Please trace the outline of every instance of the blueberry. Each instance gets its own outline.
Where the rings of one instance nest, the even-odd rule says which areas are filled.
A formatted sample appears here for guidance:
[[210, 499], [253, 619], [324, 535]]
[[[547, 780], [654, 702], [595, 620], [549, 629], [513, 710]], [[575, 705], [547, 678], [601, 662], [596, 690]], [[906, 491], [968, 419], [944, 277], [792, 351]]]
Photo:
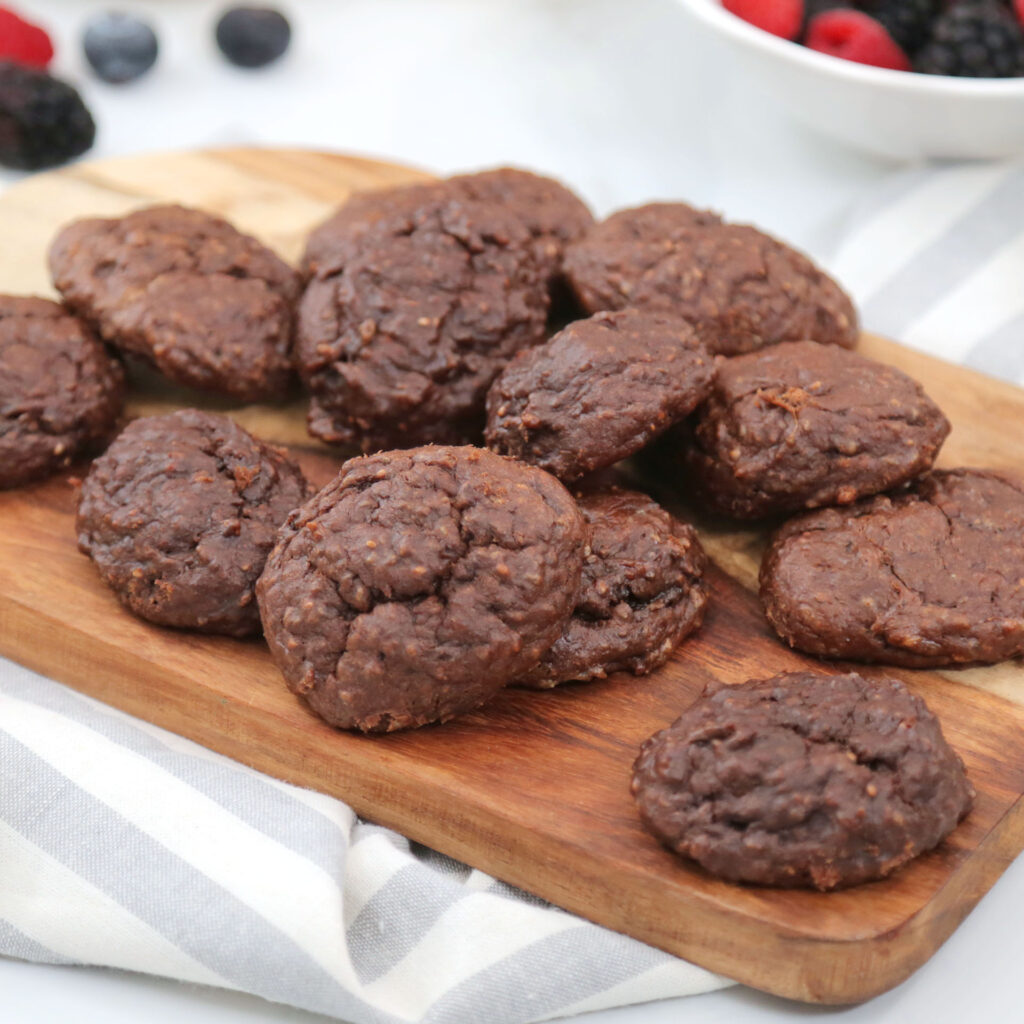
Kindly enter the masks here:
[[280, 58], [288, 48], [291, 36], [291, 28], [287, 19], [276, 9], [268, 7], [236, 7], [228, 10], [222, 15], [216, 26], [216, 38], [219, 48], [231, 62], [241, 67], [252, 68], [262, 67]]
[[120, 84], [137, 79], [151, 68], [157, 59], [158, 51], [157, 37], [151, 27], [143, 21], [131, 15], [117, 12], [107, 12], [97, 16], [87, 23], [83, 38], [85, 56], [97, 75], [107, 82]]

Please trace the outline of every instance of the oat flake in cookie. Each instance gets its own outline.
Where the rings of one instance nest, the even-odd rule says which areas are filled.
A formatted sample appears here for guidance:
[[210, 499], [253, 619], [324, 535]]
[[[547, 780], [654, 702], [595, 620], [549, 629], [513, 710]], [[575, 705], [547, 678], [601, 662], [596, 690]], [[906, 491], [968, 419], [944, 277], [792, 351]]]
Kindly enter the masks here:
[[288, 514], [309, 496], [309, 488], [299, 468], [279, 449], [262, 443], [226, 417], [193, 410], [183, 411], [136, 420], [127, 427], [101, 458], [96, 460], [82, 485], [77, 520], [79, 548], [91, 557], [102, 578], [133, 613], [158, 624], [237, 636], [259, 633], [260, 623], [253, 589], [274, 542], [276, 531]]
[[844, 349], [806, 341], [781, 344], [723, 362], [708, 399], [699, 411], [692, 443], [682, 445], [689, 481], [705, 504], [720, 513], [737, 518], [754, 518], [834, 504], [842, 504], [901, 485], [929, 470], [951, 427], [946, 418], [917, 382], [898, 370]]
[[857, 340], [858, 322], [852, 302], [840, 287], [803, 255], [753, 227], [723, 223], [717, 215], [681, 204], [663, 203], [617, 212], [589, 232], [583, 239], [567, 247], [565, 262], [566, 273], [583, 307], [590, 311], [633, 307], [674, 312], [691, 321], [702, 340], [714, 354], [736, 355], [783, 341], [805, 339], [851, 347]]
[[713, 359], [687, 322], [668, 314], [626, 310], [601, 314], [572, 323], [543, 345], [519, 354], [492, 384], [487, 399], [486, 441], [492, 449], [521, 458], [567, 481], [616, 462], [638, 451], [675, 422], [689, 414], [708, 394], [715, 371]]
[[106, 440], [114, 429], [123, 404], [123, 371], [89, 329], [61, 306], [40, 298], [0, 296], [0, 488], [16, 487], [47, 476], [63, 468], [95, 444]]
[[632, 790], [646, 825], [671, 849], [700, 863], [708, 872], [730, 881], [828, 890], [882, 878], [942, 841], [968, 812], [975, 796], [961, 760], [945, 741], [938, 721], [925, 704], [896, 679], [867, 680], [856, 674], [830, 676], [796, 672], [705, 692], [674, 724], [644, 742], [634, 767]]
[[224, 220], [199, 211], [176, 206], [156, 206], [114, 219], [91, 219], [73, 222], [56, 237], [49, 255], [54, 282], [69, 306], [93, 325], [104, 340], [125, 352], [142, 357], [173, 382], [249, 402], [283, 398], [291, 379], [292, 312], [301, 286], [298, 274], [255, 239], [240, 233]]
[[515, 681], [518, 686], [549, 688], [570, 680], [583, 681], [602, 678], [615, 671], [628, 671], [642, 677], [663, 665], [678, 645], [701, 625], [708, 596], [703, 577], [707, 560], [693, 527], [678, 520], [642, 493], [614, 488], [580, 494], [578, 503], [589, 530], [582, 580], [574, 610], [560, 637], [535, 669]]
[[543, 342], [549, 305], [548, 268], [539, 260], [533, 238], [516, 213], [500, 205], [464, 198], [441, 184], [418, 187], [412, 201], [397, 202], [370, 224], [361, 223], [323, 247], [299, 308], [297, 367], [312, 397], [309, 415], [310, 433], [329, 442], [357, 444], [365, 451], [409, 447], [428, 442], [454, 444], [479, 441], [483, 430], [485, 393], [495, 376], [516, 352]]
[[571, 495], [551, 475], [481, 449], [428, 446], [349, 460], [335, 480], [288, 519], [256, 590], [271, 652], [290, 687], [331, 725], [368, 731], [387, 731], [447, 720], [484, 703], [510, 681], [533, 668], [560, 634], [574, 603], [581, 574], [586, 527]]
[[903, 493], [864, 500], [848, 508], [823, 510], [790, 520], [774, 535], [761, 567], [760, 593], [767, 617], [779, 635], [792, 646], [812, 654], [913, 667], [995, 662], [1024, 654], [1024, 485], [1020, 480], [985, 470], [932, 471]]

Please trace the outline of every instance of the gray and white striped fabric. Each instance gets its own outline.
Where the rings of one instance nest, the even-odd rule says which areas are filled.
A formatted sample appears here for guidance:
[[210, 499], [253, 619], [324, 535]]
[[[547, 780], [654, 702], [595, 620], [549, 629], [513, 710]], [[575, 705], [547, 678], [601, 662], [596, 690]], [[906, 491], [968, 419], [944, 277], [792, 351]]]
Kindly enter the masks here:
[[718, 988], [727, 982], [688, 963], [581, 920], [386, 830], [359, 821], [342, 802], [277, 781], [0, 659], [0, 954], [50, 963], [98, 964], [239, 990], [358, 1023], [512, 1024]]
[[[248, 992], [353, 1022], [436, 1022], [440, 1024], [522, 1024], [606, 1007], [707, 991], [728, 984], [706, 971], [580, 920], [385, 830], [360, 822], [341, 802], [273, 780], [0, 659], [0, 953], [29, 960], [106, 965]], [[852, 215], [829, 265], [859, 300], [865, 326], [941, 356], [1020, 382], [1024, 380], [1024, 164], [990, 164], [914, 170], [898, 175]]]
[[1024, 383], [1024, 162], [1002, 162], [915, 169], [895, 175], [881, 191], [851, 213], [848, 229], [829, 267], [856, 298], [866, 328], [932, 354], [1017, 383]]

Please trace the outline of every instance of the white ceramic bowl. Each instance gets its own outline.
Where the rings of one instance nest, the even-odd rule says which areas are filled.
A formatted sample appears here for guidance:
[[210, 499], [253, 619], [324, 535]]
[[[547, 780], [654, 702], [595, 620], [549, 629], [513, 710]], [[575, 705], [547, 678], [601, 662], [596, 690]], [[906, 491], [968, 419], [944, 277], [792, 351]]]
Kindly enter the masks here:
[[770, 94], [799, 120], [826, 135], [872, 154], [899, 160], [930, 158], [988, 158], [1010, 156], [1024, 151], [1024, 79], [965, 79], [880, 69], [824, 55], [757, 29], [720, 7], [720, 0], [679, 0], [682, 5], [709, 31], [735, 49], [733, 54], [750, 86]]

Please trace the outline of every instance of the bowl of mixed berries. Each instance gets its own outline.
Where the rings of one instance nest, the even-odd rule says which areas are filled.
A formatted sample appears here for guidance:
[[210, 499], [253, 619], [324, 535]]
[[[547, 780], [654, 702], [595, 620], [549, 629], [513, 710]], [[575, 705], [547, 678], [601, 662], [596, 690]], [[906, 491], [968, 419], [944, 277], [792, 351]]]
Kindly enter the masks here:
[[680, 0], [708, 29], [729, 44], [734, 62], [730, 71], [784, 105], [795, 117], [828, 136], [875, 155], [904, 160], [935, 158], [992, 158], [1024, 153], [1024, 0]]

